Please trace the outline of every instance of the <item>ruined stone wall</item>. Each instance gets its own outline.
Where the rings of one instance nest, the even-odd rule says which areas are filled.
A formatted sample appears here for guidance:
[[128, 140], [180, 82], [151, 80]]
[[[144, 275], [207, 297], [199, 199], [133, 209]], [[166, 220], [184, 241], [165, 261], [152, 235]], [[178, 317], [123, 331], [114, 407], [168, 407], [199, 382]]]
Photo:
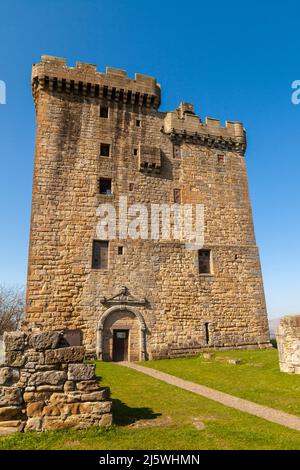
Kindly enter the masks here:
[[85, 428], [91, 426], [107, 426], [111, 424], [112, 419], [108, 388], [99, 386], [95, 376], [95, 364], [83, 364], [85, 350], [83, 346], [67, 347], [61, 332], [46, 331], [42, 333], [11, 332], [4, 335], [6, 353], [5, 362], [0, 368], [0, 435], [4, 435], [19, 431], [40, 431], [73, 427], [78, 428]]
[[[241, 347], [269, 345], [268, 326], [259, 257], [254, 235], [245, 161], [245, 133], [241, 123], [228, 123], [223, 128], [217, 120], [209, 119], [203, 124], [190, 105], [184, 104], [177, 110], [167, 113], [159, 113], [160, 90], [154, 79], [138, 75], [135, 80], [127, 78], [125, 72], [109, 69], [106, 74], [96, 72], [92, 66], [81, 64], [74, 68], [67, 67], [61, 60], [47, 57], [33, 69], [33, 88], [37, 113], [36, 149], [33, 188], [30, 248], [28, 271], [26, 321], [42, 328], [63, 329], [82, 329], [85, 347], [92, 353], [97, 350], [97, 330], [99, 322], [109, 306], [101, 301], [101, 297], [111, 298], [125, 285], [135, 297], [147, 300], [136, 307], [145, 320], [147, 357], [160, 357], [193, 354], [204, 347]], [[114, 240], [109, 241], [109, 269], [91, 269], [93, 239], [97, 239], [96, 229], [98, 220], [96, 210], [100, 203], [112, 202], [117, 204], [120, 196], [126, 195], [129, 204], [174, 203], [174, 189], [181, 189], [181, 202], [204, 204], [205, 230], [205, 248], [211, 249], [212, 271], [209, 275], [199, 275], [196, 251], [188, 251], [180, 241]], [[99, 194], [99, 177], [112, 178], [112, 195]], [[100, 143], [108, 143], [111, 147], [110, 157], [99, 156]], [[109, 106], [109, 118], [100, 117], [100, 105]], [[205, 334], [205, 323], [209, 323], [210, 336], [208, 345]], [[118, 246], [123, 246], [123, 255], [118, 254]]]
[[279, 357], [279, 364], [281, 372], [300, 374], [300, 314], [295, 316], [286, 316], [281, 319], [276, 333], [276, 337], [278, 349]]

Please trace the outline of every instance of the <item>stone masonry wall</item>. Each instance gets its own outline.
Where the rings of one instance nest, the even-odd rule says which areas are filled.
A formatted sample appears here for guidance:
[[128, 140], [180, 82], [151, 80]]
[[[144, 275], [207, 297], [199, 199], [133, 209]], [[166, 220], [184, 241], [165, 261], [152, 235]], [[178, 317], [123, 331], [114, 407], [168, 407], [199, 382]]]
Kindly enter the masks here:
[[[127, 286], [132, 296], [147, 300], [139, 306], [127, 299], [126, 305], [139, 311], [145, 322], [145, 357], [170, 357], [194, 354], [204, 347], [264, 347], [269, 345], [268, 324], [258, 248], [255, 240], [244, 153], [246, 147], [245, 132], [242, 124], [228, 122], [222, 127], [218, 120], [209, 118], [203, 123], [193, 110], [193, 106], [184, 103], [175, 111], [159, 112], [160, 89], [155, 79], [137, 74], [134, 80], [127, 77], [125, 72], [108, 68], [106, 73], [96, 72], [96, 66], [81, 63], [69, 68], [63, 59], [43, 57], [41, 63], [33, 67], [33, 92], [36, 106], [37, 120], [27, 292], [26, 323], [44, 329], [80, 329], [83, 333], [83, 343], [92, 355], [98, 349], [104, 350], [103, 358], [111, 359], [111, 331], [118, 326], [117, 315], [114, 311], [115, 324], [107, 317], [102, 336], [96, 332], [110, 305], [102, 303], [101, 298], [111, 298], [119, 292], [122, 286]], [[118, 205], [120, 196], [126, 196], [128, 204], [144, 203], [150, 209], [151, 204], [174, 204], [174, 190], [180, 190], [181, 203], [204, 205], [204, 248], [211, 251], [211, 274], [200, 274], [197, 263], [197, 251], [187, 250], [181, 240], [117, 239], [109, 241], [107, 269], [92, 269], [92, 242], [97, 238], [97, 209], [102, 202]], [[140, 348], [142, 333], [137, 331], [135, 322], [130, 318], [125, 326], [130, 331], [129, 341], [133, 359], [143, 359]], [[99, 177], [112, 179], [112, 194], [99, 194]], [[110, 156], [100, 156], [100, 143], [110, 144]], [[108, 117], [100, 117], [100, 106], [108, 107]], [[209, 344], [206, 339], [205, 323], [209, 324]], [[97, 338], [102, 338], [103, 344], [97, 344]], [[121, 245], [123, 249], [121, 256], [118, 251]], [[120, 308], [120, 319], [125, 317]]]
[[278, 349], [280, 370], [283, 372], [291, 373], [300, 374], [300, 314], [295, 316], [286, 316], [281, 319], [276, 333], [276, 337]]
[[112, 423], [111, 406], [108, 388], [99, 386], [95, 376], [95, 364], [84, 364], [85, 348], [81, 346], [67, 347], [61, 332], [49, 331], [38, 333], [17, 332], [5, 333], [4, 337], [6, 353], [5, 362], [0, 368], [0, 435], [6, 435], [18, 431], [41, 431], [73, 427], [78, 428], [85, 428], [91, 426], [108, 426]]

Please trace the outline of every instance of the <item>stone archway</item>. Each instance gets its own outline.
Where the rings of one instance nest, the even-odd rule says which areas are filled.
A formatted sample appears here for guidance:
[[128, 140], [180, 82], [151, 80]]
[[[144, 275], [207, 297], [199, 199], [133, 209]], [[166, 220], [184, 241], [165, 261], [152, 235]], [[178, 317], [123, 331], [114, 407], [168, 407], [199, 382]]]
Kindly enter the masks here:
[[99, 360], [110, 361], [112, 360], [112, 352], [113, 330], [128, 330], [129, 334], [129, 345], [128, 360], [133, 361], [146, 360], [146, 325], [142, 314], [136, 309], [125, 304], [120, 304], [107, 309], [101, 317], [98, 323], [97, 334], [97, 357]]

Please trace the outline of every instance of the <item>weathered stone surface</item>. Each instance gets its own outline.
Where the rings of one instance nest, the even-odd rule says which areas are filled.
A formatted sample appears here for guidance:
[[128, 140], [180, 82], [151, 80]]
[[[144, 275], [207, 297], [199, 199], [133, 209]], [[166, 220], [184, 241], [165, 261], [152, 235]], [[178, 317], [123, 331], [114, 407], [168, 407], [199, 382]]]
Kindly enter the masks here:
[[64, 387], [64, 391], [66, 392], [70, 391], [74, 391], [75, 389], [75, 382], [70, 380], [69, 380], [65, 382]]
[[70, 364], [68, 370], [68, 380], [83, 381], [90, 380], [94, 378], [95, 372], [95, 365], [93, 364]]
[[17, 406], [21, 404], [22, 404], [23, 400], [22, 395], [22, 391], [20, 388], [14, 387], [7, 387], [4, 386], [0, 387], [0, 406]]
[[13, 384], [19, 380], [20, 374], [18, 370], [10, 367], [3, 367], [1, 368], [0, 369], [0, 385], [11, 385]]
[[25, 356], [22, 352], [18, 351], [7, 351], [5, 357], [5, 365], [12, 367], [23, 367], [26, 361], [26, 357]]
[[24, 429], [25, 423], [20, 420], [13, 420], [11, 421], [0, 421], [0, 436], [7, 436], [14, 433], [22, 431]]
[[74, 346], [72, 347], [68, 347], [51, 350], [46, 351], [45, 356], [45, 360], [46, 364], [74, 363], [78, 362], [80, 363], [84, 360], [85, 352], [85, 348], [82, 346]]
[[88, 393], [84, 392], [80, 392], [82, 393], [81, 397], [81, 401], [97, 401], [104, 400], [109, 398], [109, 392], [107, 388], [104, 388], [101, 390]]
[[19, 351], [24, 349], [25, 345], [25, 340], [26, 338], [25, 333], [18, 331], [15, 331], [11, 332], [5, 332], [3, 336], [5, 347], [5, 351]]
[[80, 414], [85, 414], [92, 415], [96, 414], [109, 413], [111, 410], [111, 402], [86, 402], [80, 404]]
[[24, 402], [26, 402], [43, 401], [45, 402], [50, 399], [50, 398], [53, 394], [52, 391], [47, 391], [45, 392], [25, 392], [23, 395]]
[[91, 380], [87, 381], [82, 381], [76, 382], [76, 387], [78, 390], [88, 392], [99, 391], [99, 386], [97, 381], [95, 380]]
[[[9, 356], [21, 354], [25, 360], [24, 365], [17, 368], [5, 366], [0, 367], [0, 435], [7, 435], [13, 432], [26, 431], [42, 431], [46, 429], [56, 429], [73, 427], [80, 428], [97, 425], [105, 425], [109, 418], [101, 422], [102, 416], [110, 414], [111, 402], [107, 400], [107, 389], [99, 387], [94, 374], [95, 366], [91, 364], [69, 363], [69, 359], [84, 360], [84, 348], [63, 347], [56, 353], [55, 349], [39, 351], [33, 348], [33, 344], [40, 348], [53, 345], [50, 340], [54, 338], [47, 331], [47, 335], [29, 333], [25, 335], [21, 350], [13, 350], [8, 352]], [[45, 364], [46, 352], [55, 353], [49, 355], [48, 359], [53, 364]], [[12, 347], [16, 347], [18, 337], [13, 337], [16, 342]], [[68, 380], [68, 375], [75, 378]], [[80, 389], [75, 389], [77, 384]]]
[[203, 353], [203, 355], [202, 355], [204, 359], [206, 359], [210, 360], [214, 358], [214, 355], [210, 353]]
[[27, 404], [26, 412], [28, 417], [34, 417], [41, 416], [42, 412], [43, 409], [45, 404], [44, 401], [38, 401], [36, 402], [31, 402]]
[[40, 385], [36, 386], [36, 391], [41, 392], [51, 392], [51, 393], [63, 391], [64, 385], [62, 384], [60, 385]]
[[20, 406], [9, 406], [5, 407], [0, 407], [0, 421], [5, 420], [10, 420], [21, 419], [23, 416], [22, 411], [22, 407]]
[[25, 432], [30, 431], [41, 431], [42, 429], [42, 418], [40, 417], [32, 417], [27, 420], [25, 428]]
[[30, 385], [60, 385], [64, 383], [67, 378], [66, 372], [62, 371], [54, 371], [36, 372], [31, 375], [28, 381], [29, 386]]
[[281, 319], [277, 330], [276, 335], [279, 357], [279, 364], [281, 372], [300, 374], [300, 315], [293, 316], [286, 316]]
[[32, 334], [29, 338], [29, 347], [36, 349], [37, 351], [41, 351], [49, 349], [53, 349], [57, 348], [62, 337], [62, 336], [61, 332], [55, 331], [46, 331], [44, 332], [33, 335]]

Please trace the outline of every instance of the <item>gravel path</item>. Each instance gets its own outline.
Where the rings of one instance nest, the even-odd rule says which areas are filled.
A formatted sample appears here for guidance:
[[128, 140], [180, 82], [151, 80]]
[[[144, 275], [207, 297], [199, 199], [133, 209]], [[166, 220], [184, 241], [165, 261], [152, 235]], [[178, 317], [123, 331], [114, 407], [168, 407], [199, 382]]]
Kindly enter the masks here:
[[227, 406], [253, 415], [298, 431], [300, 431], [300, 417], [281, 411], [251, 402], [208, 387], [184, 380], [169, 374], [146, 367], [141, 366], [134, 363], [124, 362], [120, 362], [119, 364], [145, 374], [169, 384], [173, 385], [205, 397]]

